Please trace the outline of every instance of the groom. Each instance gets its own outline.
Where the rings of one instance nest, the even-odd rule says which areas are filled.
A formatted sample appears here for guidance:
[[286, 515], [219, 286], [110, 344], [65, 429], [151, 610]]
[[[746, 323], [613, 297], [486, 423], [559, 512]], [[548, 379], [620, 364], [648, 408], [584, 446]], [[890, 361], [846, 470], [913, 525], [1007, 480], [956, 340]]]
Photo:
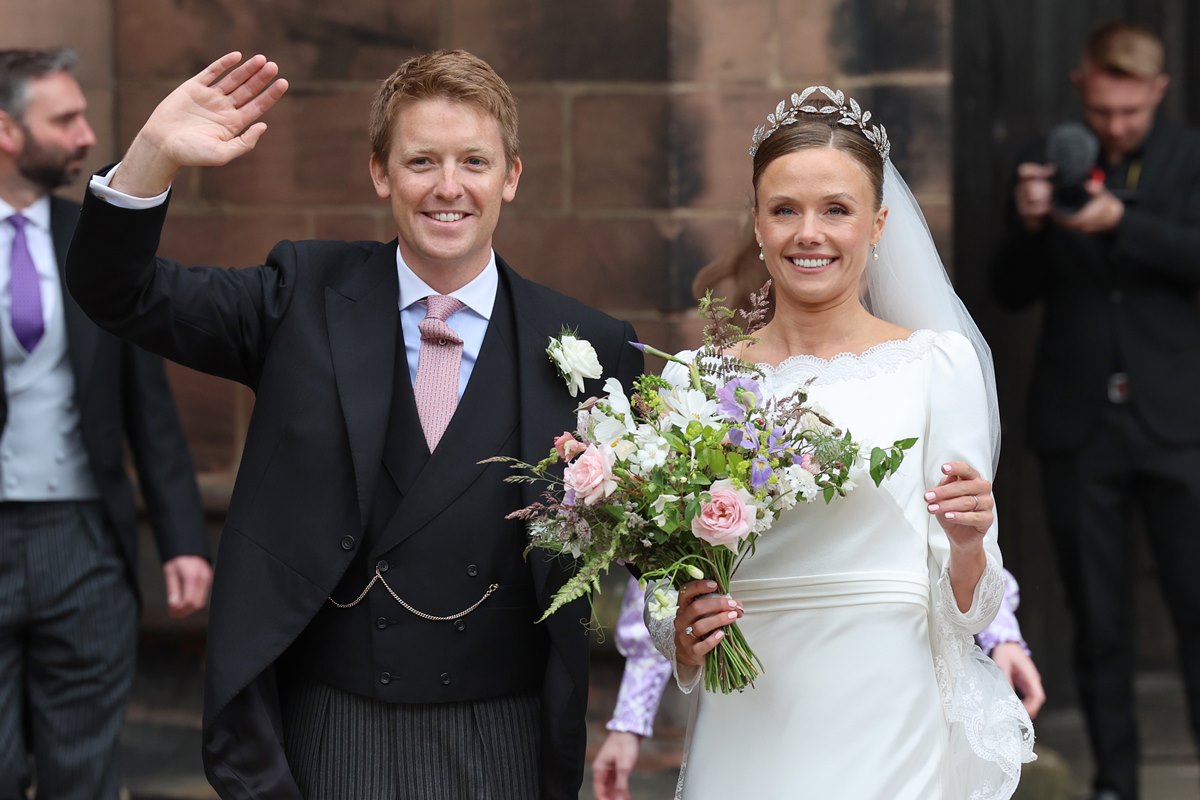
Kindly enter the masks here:
[[221, 543], [212, 600], [203, 743], [206, 773], [222, 798], [577, 797], [583, 772], [588, 654], [585, 606], [562, 610], [543, 624], [534, 624], [567, 568], [536, 553], [523, 560], [524, 529], [504, 515], [536, 499], [534, 489], [503, 483], [506, 467], [478, 463], [496, 454], [540, 461], [557, 433], [573, 427], [575, 404], [544, 350], [566, 325], [594, 344], [605, 373], [627, 384], [643, 367], [632, 327], [519, 277], [491, 248], [502, 204], [514, 198], [521, 172], [515, 102], [507, 86], [485, 62], [463, 51], [441, 51], [407, 60], [381, 86], [370, 109], [371, 179], [391, 208], [399, 238], [389, 243], [280, 242], [261, 266], [244, 270], [186, 269], [155, 256], [172, 180], [182, 166], [221, 166], [251, 150], [267, 128], [260, 118], [288, 89], [272, 61], [231, 52], [176, 89], [155, 109], [117, 168], [93, 179], [68, 259], [69, 288], [102, 327], [188, 366], [245, 383], [257, 397]]

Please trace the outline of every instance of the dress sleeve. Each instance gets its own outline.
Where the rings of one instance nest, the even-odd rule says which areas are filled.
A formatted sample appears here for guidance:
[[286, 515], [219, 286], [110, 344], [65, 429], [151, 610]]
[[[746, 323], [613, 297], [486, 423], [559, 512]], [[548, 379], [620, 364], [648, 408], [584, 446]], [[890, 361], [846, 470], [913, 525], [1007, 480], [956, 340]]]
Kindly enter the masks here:
[[[655, 648], [659, 651], [670, 665], [678, 687], [684, 694], [689, 694], [699, 685], [703, 675], [703, 668], [679, 664], [676, 655], [674, 636], [674, 618], [656, 618], [650, 612], [650, 607], [647, 601], [644, 611], [644, 622]], [[660, 589], [667, 594], [677, 596], [677, 592], [664, 582], [651, 588], [652, 591]]]
[[[943, 477], [941, 466], [950, 461], [963, 461], [975, 468], [988, 480], [992, 479], [992, 450], [986, 393], [978, 359], [970, 342], [957, 333], [942, 333], [934, 341], [929, 385], [930, 411], [926, 426], [923, 471], [926, 487], [936, 486]], [[931, 514], [927, 521], [931, 574], [934, 584], [934, 605], [951, 625], [971, 635], [981, 632], [995, 617], [1004, 596], [1002, 561], [997, 542], [998, 517], [983, 538], [987, 564], [975, 591], [971, 608], [964, 613], [959, 610], [951, 590], [948, 569], [950, 549], [949, 540], [937, 519]]]
[[652, 725], [668, 679], [672, 673], [672, 665], [655, 648], [643, 619], [644, 593], [639, 587], [636, 580], [631, 578], [625, 592], [617, 625], [615, 638], [617, 649], [625, 658], [625, 665], [612, 719], [607, 724], [607, 730], [634, 733], [644, 737], [652, 736]]
[[[928, 532], [931, 597], [929, 632], [936, 679], [948, 730], [944, 797], [1002, 800], [1011, 797], [1019, 781], [1022, 764], [1035, 760], [1033, 726], [1025, 709], [998, 668], [977, 646], [972, 636], [984, 628], [997, 613], [1006, 589], [996, 540], [997, 524], [985, 534], [986, 566], [967, 613], [959, 610], [948, 577], [949, 542], [937, 519], [930, 515]], [[970, 343], [958, 333], [939, 334], [933, 346], [929, 389], [931, 401], [925, 441], [924, 475], [927, 487], [935, 485], [942, 479], [941, 465], [953, 459], [968, 462], [990, 480], [992, 459], [985, 389], [977, 357]]]

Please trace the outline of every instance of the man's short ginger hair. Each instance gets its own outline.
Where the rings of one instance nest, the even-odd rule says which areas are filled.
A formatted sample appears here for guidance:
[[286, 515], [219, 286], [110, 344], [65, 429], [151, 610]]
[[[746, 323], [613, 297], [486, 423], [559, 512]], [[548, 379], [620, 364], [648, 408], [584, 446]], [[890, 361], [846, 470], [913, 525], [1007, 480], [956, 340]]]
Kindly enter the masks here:
[[1089, 34], [1083, 49], [1083, 63], [1085, 67], [1117, 76], [1150, 80], [1162, 74], [1164, 66], [1164, 46], [1160, 37], [1150, 28], [1142, 24], [1123, 21], [1114, 21], [1100, 25]]
[[511, 168], [518, 155], [518, 116], [515, 98], [506, 83], [485, 61], [463, 50], [440, 50], [405, 60], [381, 85], [372, 102], [369, 121], [369, 133], [373, 157], [386, 164], [398, 112], [404, 104], [429, 99], [444, 99], [473, 105], [496, 119], [500, 128], [507, 165]]

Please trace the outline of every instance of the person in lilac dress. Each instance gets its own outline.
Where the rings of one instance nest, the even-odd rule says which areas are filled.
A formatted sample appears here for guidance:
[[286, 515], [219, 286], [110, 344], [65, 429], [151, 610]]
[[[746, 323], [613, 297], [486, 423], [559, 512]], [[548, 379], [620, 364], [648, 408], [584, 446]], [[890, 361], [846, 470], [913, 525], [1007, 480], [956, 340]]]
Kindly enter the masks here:
[[[627, 780], [639, 757], [641, 740], [652, 736], [654, 719], [672, 670], [671, 665], [655, 648], [643, 621], [644, 595], [634, 578], [628, 582], [617, 623], [615, 641], [618, 650], [626, 660], [615, 708], [607, 726], [608, 733], [593, 762], [593, 790], [597, 800], [631, 800]], [[1020, 695], [1031, 718], [1035, 718], [1045, 700], [1041, 677], [1022, 635], [1015, 613], [1019, 603], [1019, 587], [1014, 577], [1005, 569], [1005, 597], [995, 620], [975, 637], [979, 647], [992, 658]]]

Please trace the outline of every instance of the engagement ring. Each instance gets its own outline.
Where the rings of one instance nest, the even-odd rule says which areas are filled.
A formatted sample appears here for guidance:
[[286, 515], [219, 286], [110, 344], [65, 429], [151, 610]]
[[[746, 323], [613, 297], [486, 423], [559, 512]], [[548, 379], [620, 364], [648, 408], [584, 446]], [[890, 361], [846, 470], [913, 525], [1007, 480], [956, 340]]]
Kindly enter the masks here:
[[695, 637], [693, 630], [693, 626], [690, 625], [685, 628], [684, 634]]

